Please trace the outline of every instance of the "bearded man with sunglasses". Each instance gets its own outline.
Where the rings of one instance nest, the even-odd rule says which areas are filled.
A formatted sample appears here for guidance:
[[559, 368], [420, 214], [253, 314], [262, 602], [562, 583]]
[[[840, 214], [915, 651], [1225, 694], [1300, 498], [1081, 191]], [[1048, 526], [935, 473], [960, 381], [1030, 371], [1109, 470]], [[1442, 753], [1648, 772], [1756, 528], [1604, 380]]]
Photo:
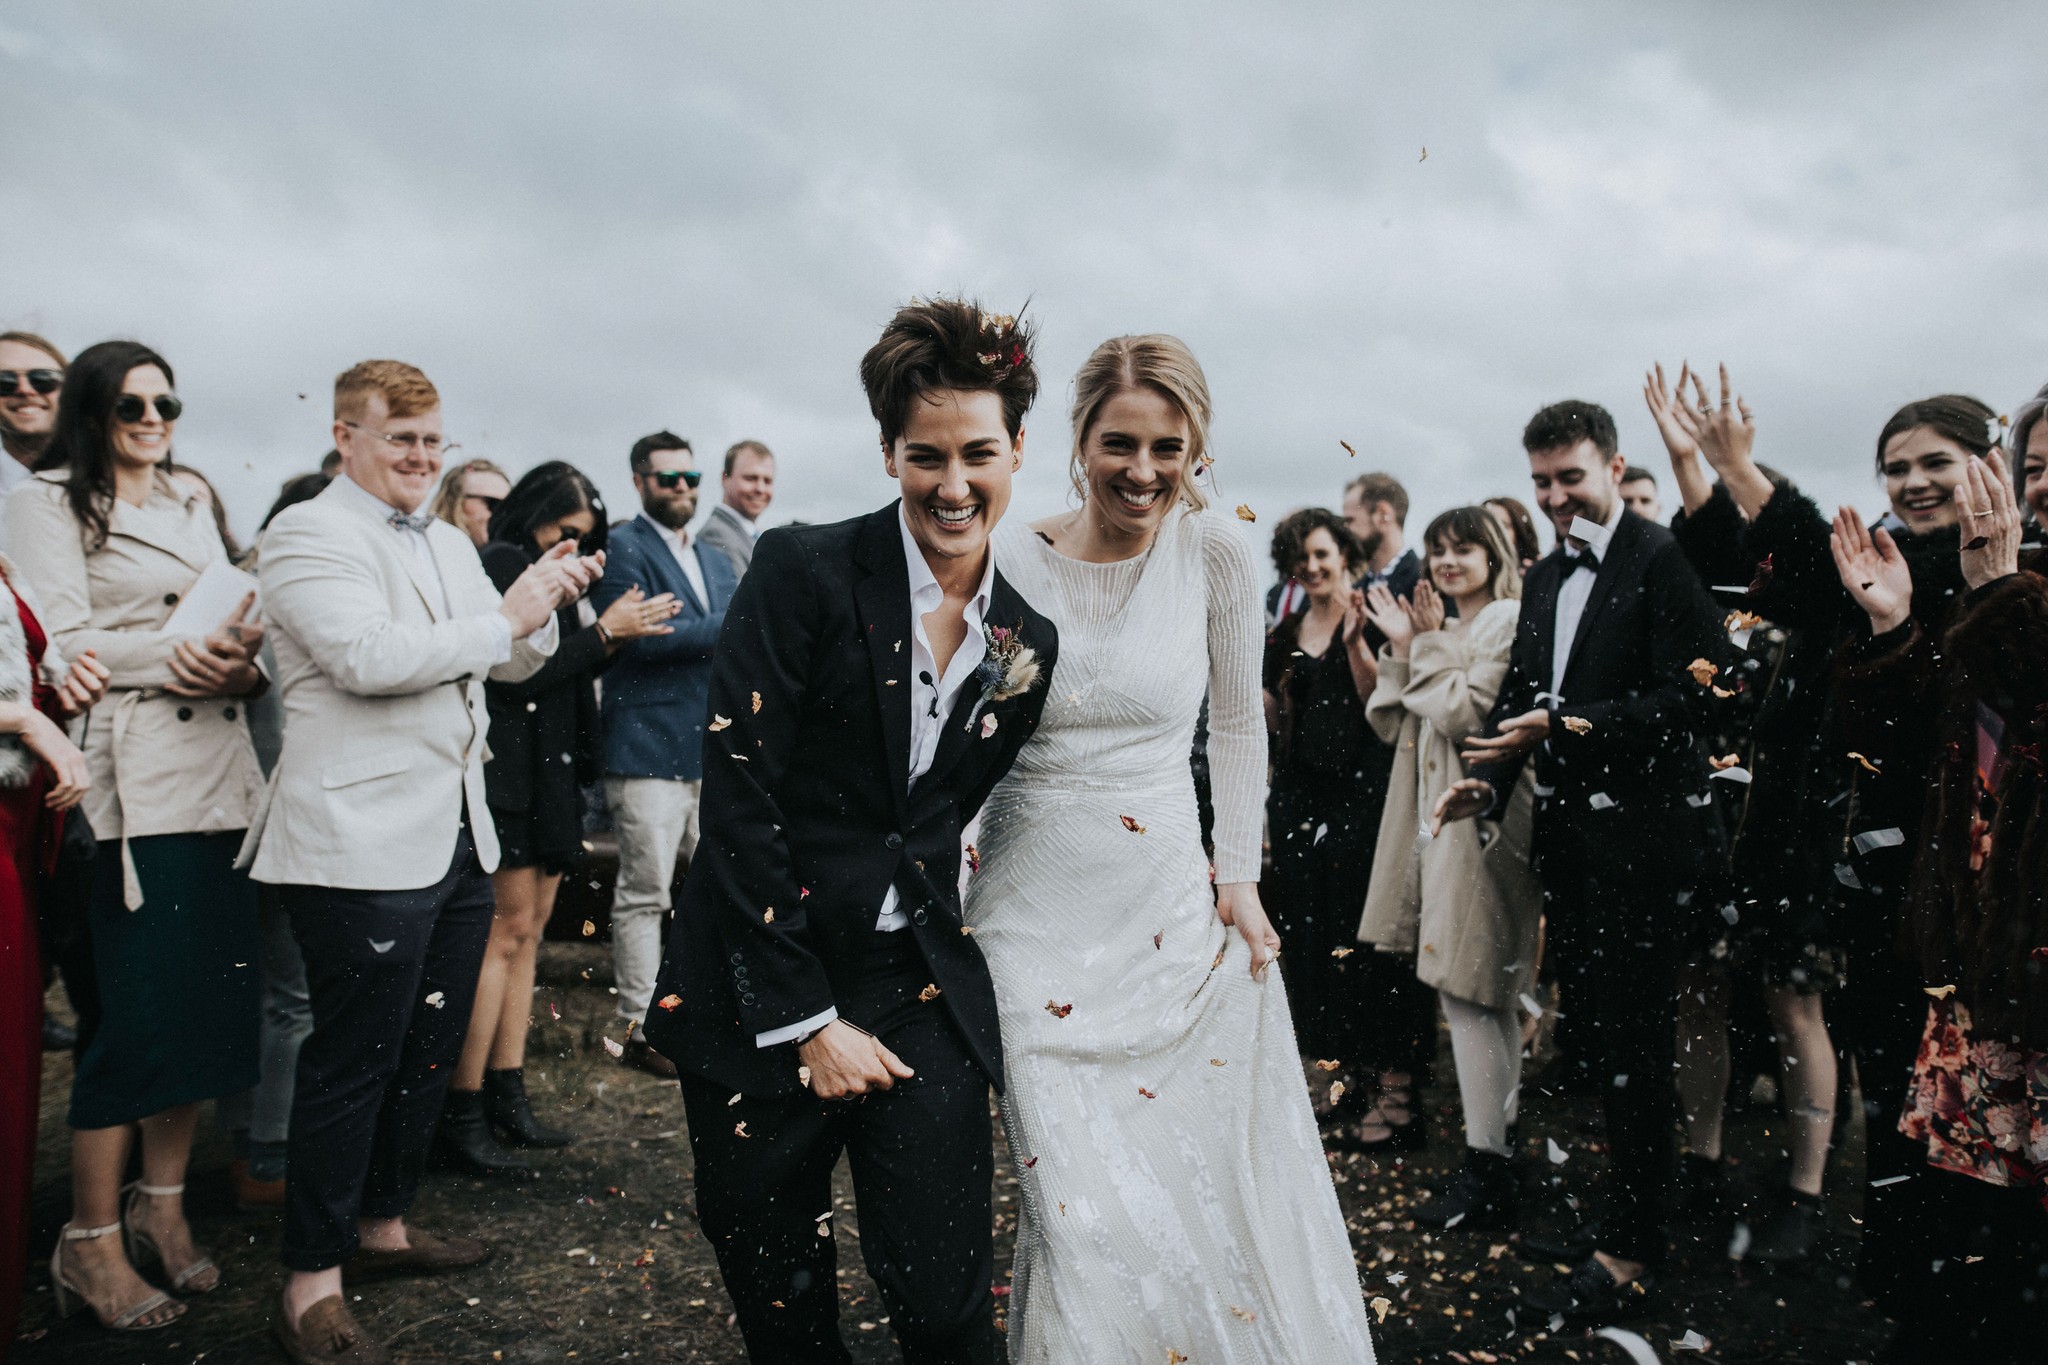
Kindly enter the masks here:
[[[0, 458], [0, 508], [15, 488], [26, 481], [51, 440], [66, 361], [48, 341], [28, 332], [0, 331], [0, 446], [6, 458]], [[0, 550], [4, 550], [4, 536], [0, 536]]]
[[663, 430], [636, 441], [629, 458], [642, 513], [612, 531], [608, 548], [610, 569], [592, 592], [592, 606], [601, 613], [637, 586], [649, 604], [671, 592], [679, 609], [669, 632], [632, 639], [621, 646], [605, 676], [602, 698], [607, 796], [619, 845], [619, 868], [611, 916], [617, 1004], [626, 1047], [621, 1062], [671, 1079], [677, 1075], [674, 1065], [647, 1046], [643, 1027], [662, 957], [661, 924], [671, 905], [671, 886], [679, 857], [686, 862], [695, 852], [712, 657], [738, 577], [729, 556], [705, 544], [692, 544], [687, 528], [696, 508], [701, 473], [688, 440]]

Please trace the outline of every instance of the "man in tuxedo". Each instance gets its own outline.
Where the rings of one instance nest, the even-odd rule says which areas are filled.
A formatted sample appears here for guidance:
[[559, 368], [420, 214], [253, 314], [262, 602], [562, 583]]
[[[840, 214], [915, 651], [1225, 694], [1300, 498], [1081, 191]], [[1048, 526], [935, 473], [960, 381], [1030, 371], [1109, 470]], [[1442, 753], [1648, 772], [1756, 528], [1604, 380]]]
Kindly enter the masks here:
[[1575, 1252], [1587, 1258], [1543, 1306], [1582, 1322], [1609, 1320], [1645, 1301], [1650, 1272], [1664, 1252], [1660, 1196], [1675, 1175], [1674, 997], [1692, 891], [1721, 845], [1700, 738], [1715, 702], [1710, 685], [1689, 671], [1694, 660], [1727, 663], [1717, 610], [1670, 532], [1627, 511], [1619, 489], [1625, 469], [1611, 415], [1596, 405], [1568, 400], [1537, 412], [1523, 433], [1537, 502], [1557, 529], [1558, 547], [1529, 570], [1509, 671], [1484, 735], [1467, 743], [1467, 773], [1437, 803], [1437, 820], [1499, 815], [1525, 762], [1536, 763], [1535, 857], [1544, 888], [1548, 938], [1575, 1031], [1600, 1080], [1611, 1159], [1608, 1210]]
[[579, 596], [603, 566], [565, 541], [499, 596], [465, 533], [420, 511], [436, 489], [444, 449], [439, 396], [423, 372], [397, 361], [366, 361], [337, 378], [333, 429], [342, 471], [320, 495], [282, 511], [265, 531], [260, 577], [286, 719], [284, 743], [240, 858], [254, 880], [274, 886], [303, 955], [314, 1028], [300, 1050], [289, 1137], [283, 1258], [290, 1271], [273, 1327], [294, 1362], [384, 1362], [391, 1357], [356, 1324], [343, 1293], [344, 1266], [352, 1279], [458, 1270], [489, 1258], [483, 1243], [406, 1223], [467, 1020], [491, 921], [498, 845], [484, 797], [485, 677], [514, 682], [535, 673], [555, 647], [554, 609]]
[[724, 456], [721, 483], [721, 502], [714, 507], [697, 533], [701, 543], [724, 553], [730, 559], [737, 574], [743, 576], [749, 566], [761, 529], [758, 523], [772, 502], [775, 476], [775, 456], [760, 441], [742, 440], [729, 447]]
[[670, 907], [676, 860], [691, 858], [698, 840], [703, 748], [712, 657], [738, 577], [728, 557], [689, 535], [701, 475], [689, 442], [666, 430], [637, 440], [628, 457], [642, 513], [617, 527], [609, 538], [608, 572], [592, 591], [592, 606], [601, 612], [636, 585], [650, 597], [672, 593], [679, 609], [668, 634], [645, 636], [622, 645], [606, 673], [602, 693], [606, 793], [618, 841], [619, 867], [611, 918], [617, 1009], [625, 1036], [622, 1063], [668, 1078], [677, 1076], [674, 1064], [646, 1045], [643, 1027], [661, 959], [661, 924]]
[[[713, 668], [702, 831], [646, 1026], [651, 1042], [681, 1067], [701, 1223], [716, 1252], [752, 1360], [777, 1364], [850, 1360], [838, 1331], [830, 1175], [842, 1151], [849, 1155], [861, 1214], [861, 1249], [911, 1365], [994, 1362], [988, 1089], [1003, 1077], [993, 985], [959, 904], [960, 833], [1038, 723], [1057, 650], [1056, 631], [1001, 576], [988, 538], [1008, 504], [1035, 380], [1028, 331], [965, 302], [939, 299], [902, 308], [863, 361], [862, 375], [900, 501], [846, 523], [767, 532], [732, 604]], [[1038, 678], [1024, 678], [1022, 649], [1036, 655]]]

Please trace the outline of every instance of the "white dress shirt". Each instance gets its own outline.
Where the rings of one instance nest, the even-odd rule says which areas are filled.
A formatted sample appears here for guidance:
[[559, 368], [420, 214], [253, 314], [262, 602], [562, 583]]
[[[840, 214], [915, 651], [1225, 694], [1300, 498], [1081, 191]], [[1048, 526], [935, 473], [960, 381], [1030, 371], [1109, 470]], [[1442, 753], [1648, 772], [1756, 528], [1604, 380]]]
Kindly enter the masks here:
[[708, 590], [696, 552], [689, 544], [686, 530], [675, 530], [663, 525], [643, 511], [638, 518], [655, 530], [669, 549], [696, 595], [700, 609], [708, 613], [710, 609]]
[[[393, 524], [391, 529], [424, 572], [422, 577], [431, 597], [430, 606], [438, 618], [445, 619], [450, 615], [445, 586], [425, 532]], [[345, 474], [338, 474], [333, 481], [340, 495], [358, 501], [366, 511], [387, 522], [393, 513], [402, 511], [358, 485]], [[494, 661], [502, 663], [511, 660], [513, 639], [510, 622], [500, 614], [493, 613], [489, 622], [500, 633]], [[545, 624], [525, 638], [542, 652], [551, 654], [559, 643], [555, 616], [551, 612]]]
[[[940, 675], [923, 617], [943, 605], [944, 593], [908, 527], [907, 520], [899, 504], [899, 525], [909, 578], [913, 676], [909, 701], [911, 718], [908, 781], [912, 786], [930, 770], [946, 723], [961, 693], [986, 655], [983, 632], [995, 570], [994, 545], [989, 546], [984, 573], [976, 594], [962, 609], [967, 632]], [[815, 1032], [839, 1017], [834, 1007], [812, 1018], [755, 1036], [758, 1047], [769, 1047]], [[879, 911], [875, 929], [892, 933], [908, 926], [910, 918], [899, 908], [899, 895], [892, 881]]]
[[1581, 518], [1574, 518], [1569, 538], [1583, 541], [1586, 547], [1580, 554], [1592, 556], [1593, 565], [1566, 574], [1558, 589], [1554, 627], [1552, 676], [1547, 700], [1552, 706], [1562, 702], [1561, 684], [1569, 663], [1570, 654], [1602, 560], [1625, 506], [1618, 498], [1604, 526]]
[[761, 530], [756, 520], [748, 517], [727, 503], [722, 502], [713, 508], [714, 514], [722, 514], [738, 525], [751, 539], [758, 540]]

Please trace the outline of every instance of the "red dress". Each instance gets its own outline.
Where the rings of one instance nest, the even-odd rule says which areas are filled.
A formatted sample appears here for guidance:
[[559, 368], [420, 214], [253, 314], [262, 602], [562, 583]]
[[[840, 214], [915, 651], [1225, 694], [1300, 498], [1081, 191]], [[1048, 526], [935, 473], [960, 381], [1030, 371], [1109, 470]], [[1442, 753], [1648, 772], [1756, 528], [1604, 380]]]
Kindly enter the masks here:
[[[38, 762], [26, 787], [0, 789], [0, 1358], [14, 1341], [26, 1271], [29, 1206], [37, 1132], [42, 1057], [41, 1048], [43, 981], [34, 897], [36, 874], [45, 856], [54, 850], [59, 821], [43, 808], [49, 772]], [[18, 612], [31, 661], [37, 707], [54, 718], [60, 715], [54, 692], [42, 682], [40, 665], [48, 641], [38, 621], [10, 588], [0, 607], [11, 603]]]

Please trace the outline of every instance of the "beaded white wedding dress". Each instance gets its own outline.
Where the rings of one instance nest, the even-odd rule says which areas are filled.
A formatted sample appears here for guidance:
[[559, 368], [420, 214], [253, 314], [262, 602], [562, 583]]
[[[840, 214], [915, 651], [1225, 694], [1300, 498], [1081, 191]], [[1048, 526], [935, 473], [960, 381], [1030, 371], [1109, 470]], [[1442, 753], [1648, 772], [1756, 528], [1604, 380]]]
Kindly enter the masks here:
[[1217, 919], [1188, 760], [1199, 710], [1208, 692], [1217, 879], [1258, 880], [1266, 753], [1259, 679], [1263, 629], [1253, 557], [1233, 526], [1215, 515], [1174, 511], [1144, 557], [1110, 565], [1069, 560], [1021, 525], [997, 533], [1000, 571], [1059, 631], [1059, 655], [1041, 725], [985, 805], [965, 914], [990, 965], [1000, 1007], [1007, 1082], [1002, 1111], [1022, 1193], [1007, 1349], [1015, 1365], [1157, 1362], [1328, 1365], [1374, 1359], [1359, 1279], [1311, 1111], [1279, 971], [1252, 980], [1246, 943]]

